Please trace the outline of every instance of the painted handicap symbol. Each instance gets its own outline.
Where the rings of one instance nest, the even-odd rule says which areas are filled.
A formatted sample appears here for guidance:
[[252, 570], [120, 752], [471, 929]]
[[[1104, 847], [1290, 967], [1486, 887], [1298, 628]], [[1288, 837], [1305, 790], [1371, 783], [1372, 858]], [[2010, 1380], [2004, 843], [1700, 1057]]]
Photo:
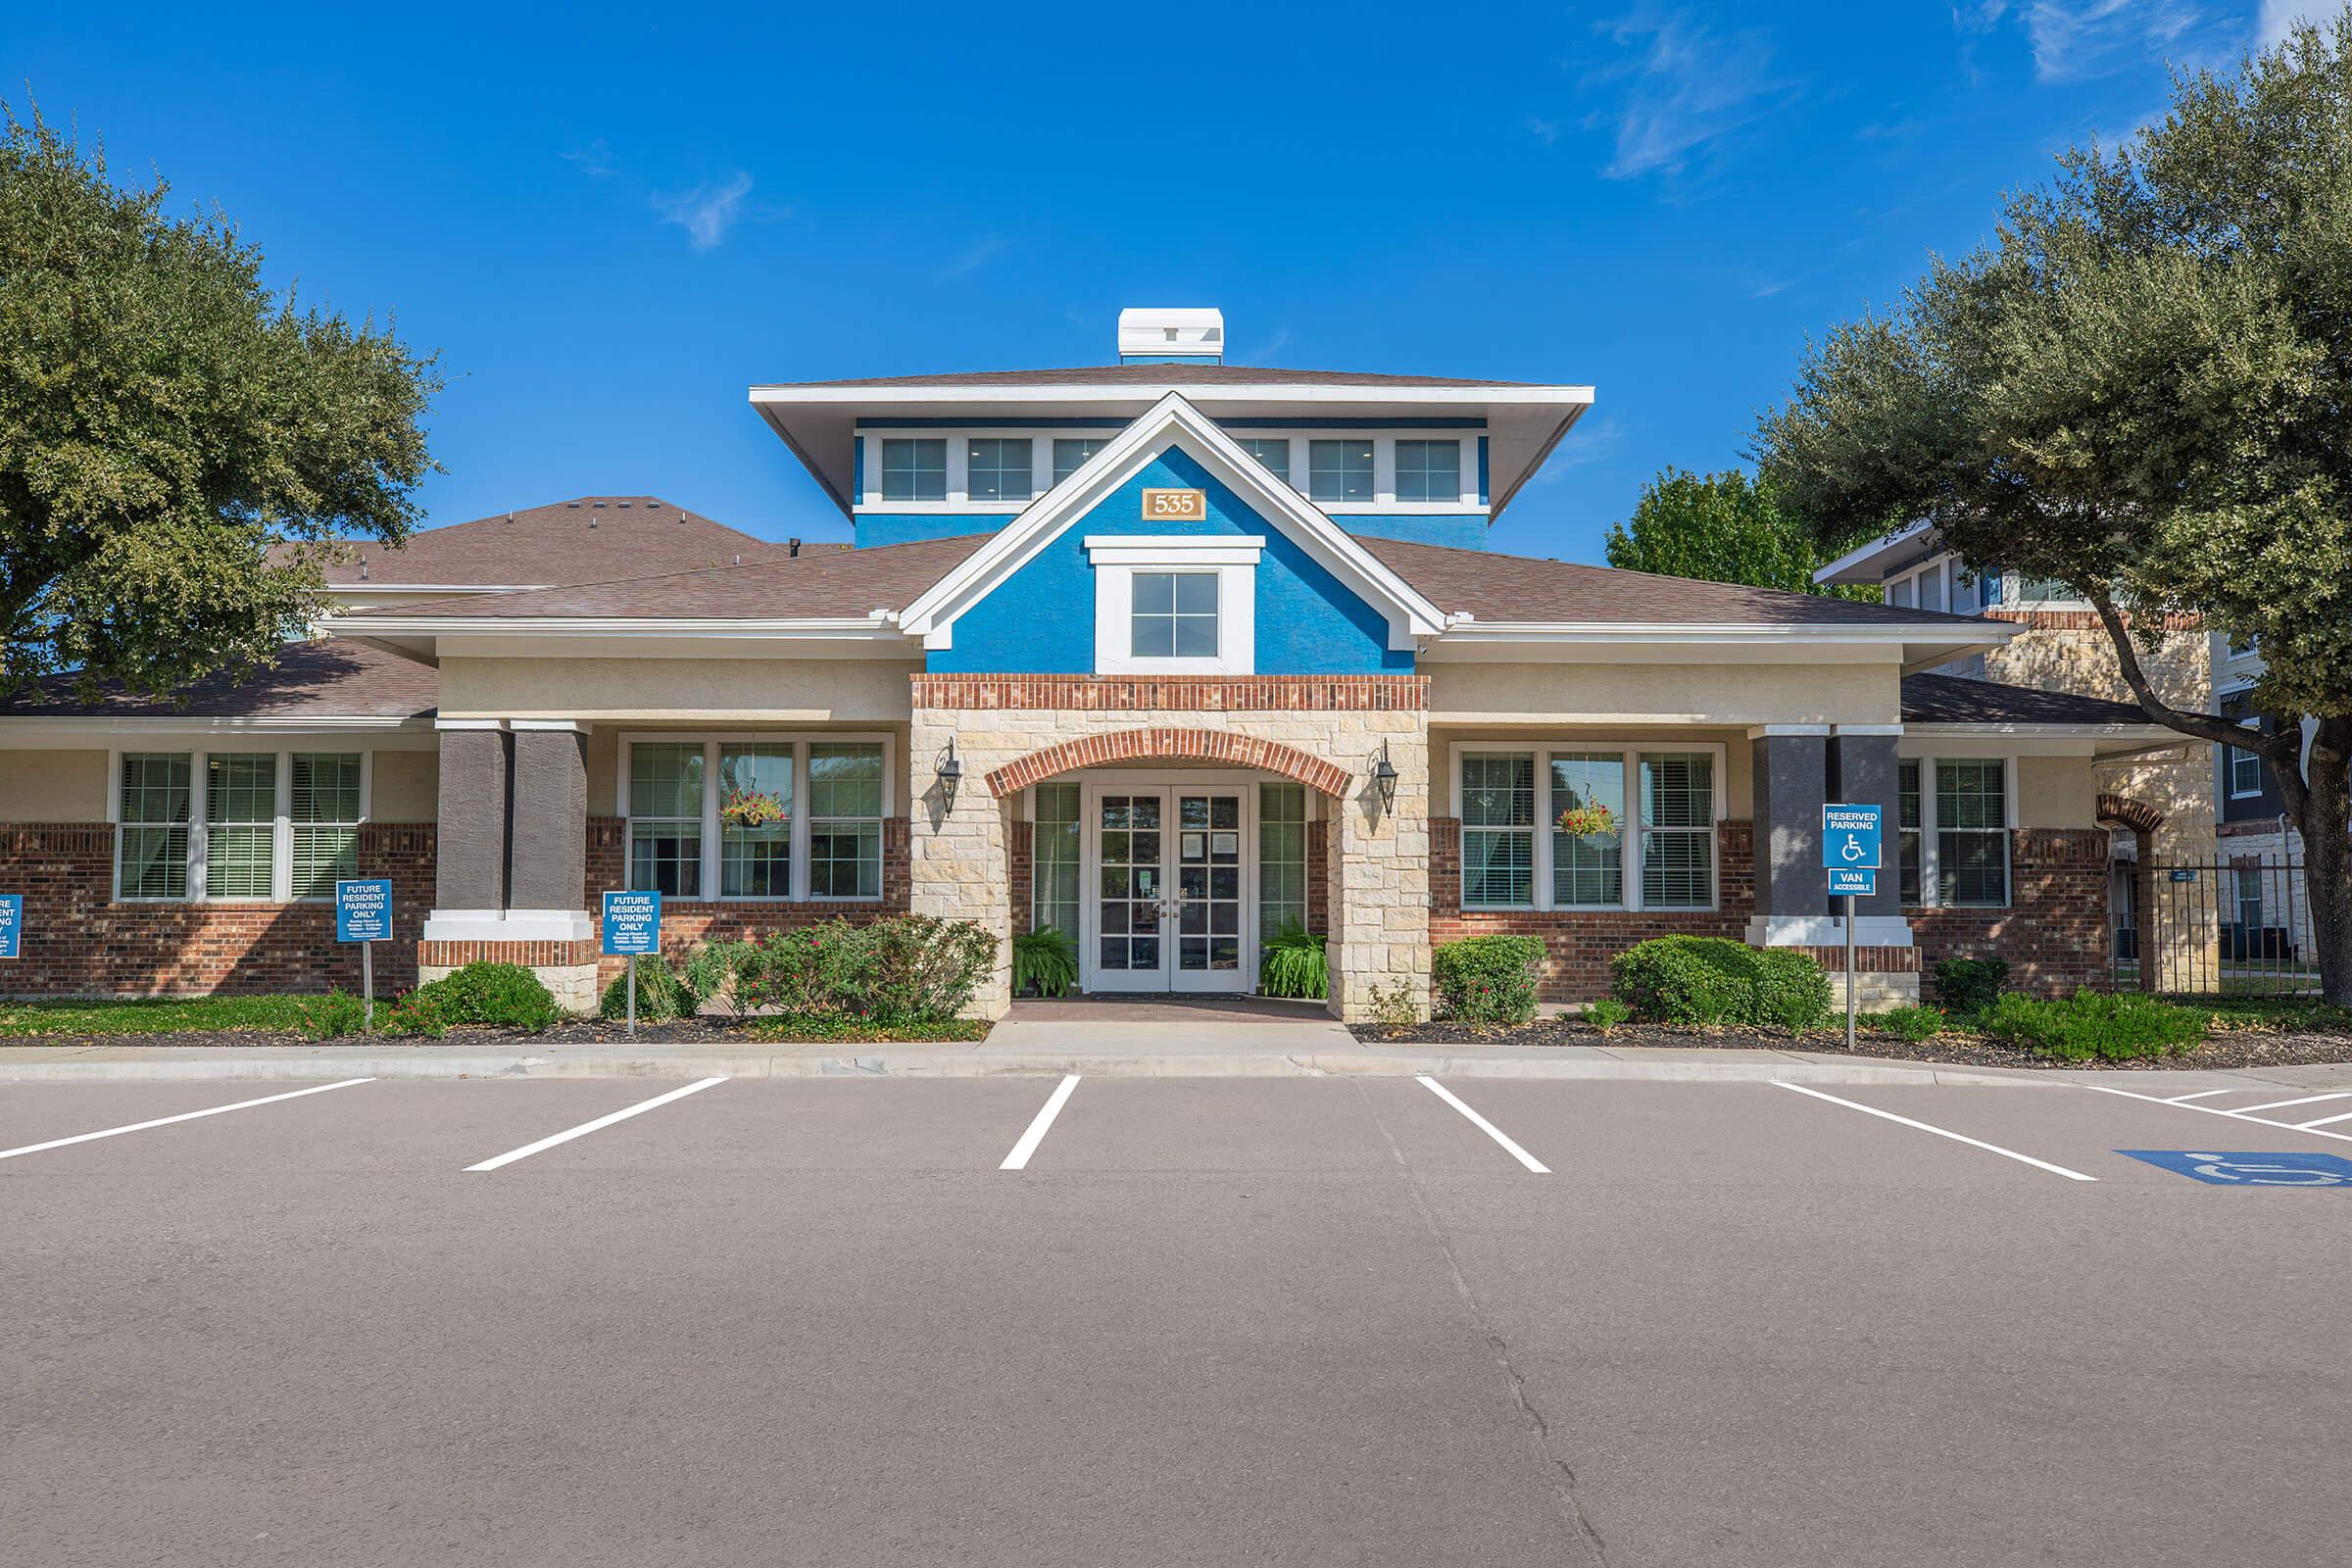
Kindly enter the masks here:
[[2241, 1152], [2117, 1150], [2120, 1153], [2207, 1184], [2245, 1187], [2300, 1187], [2352, 1189], [2352, 1160], [2335, 1154], [2283, 1152]]

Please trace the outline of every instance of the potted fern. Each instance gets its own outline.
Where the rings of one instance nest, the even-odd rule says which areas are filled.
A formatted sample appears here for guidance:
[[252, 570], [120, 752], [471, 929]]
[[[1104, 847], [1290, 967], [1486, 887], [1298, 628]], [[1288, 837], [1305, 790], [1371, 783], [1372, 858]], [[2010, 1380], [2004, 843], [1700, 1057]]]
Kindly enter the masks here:
[[1078, 979], [1077, 951], [1074, 939], [1054, 926], [1047, 926], [1014, 937], [1012, 947], [1013, 987], [1016, 995], [1061, 997], [1075, 989]]
[[1266, 940], [1261, 957], [1260, 992], [1263, 996], [1306, 1000], [1322, 1000], [1328, 998], [1328, 963], [1325, 936], [1309, 932], [1295, 920]]

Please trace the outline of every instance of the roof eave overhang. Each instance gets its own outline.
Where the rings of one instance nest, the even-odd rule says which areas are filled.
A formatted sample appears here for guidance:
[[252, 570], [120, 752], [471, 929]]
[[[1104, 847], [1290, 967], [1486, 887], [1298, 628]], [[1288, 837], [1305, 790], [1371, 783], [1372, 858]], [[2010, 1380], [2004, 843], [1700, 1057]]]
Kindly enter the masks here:
[[689, 645], [736, 652], [755, 645], [779, 651], [835, 652], [845, 649], [884, 657], [911, 650], [912, 645], [889, 612], [865, 616], [789, 618], [522, 616], [431, 616], [381, 614], [326, 618], [326, 630], [422, 662], [435, 663], [449, 650], [523, 657], [558, 647], [571, 652], [585, 645], [607, 645], [619, 657], [656, 645]]
[[2089, 723], [1947, 720], [1926, 721], [1905, 719], [1901, 729], [1905, 743], [1969, 741], [2026, 755], [2085, 757], [2108, 762], [2194, 745], [2190, 738], [2165, 726], [2148, 723]]
[[1816, 584], [1875, 584], [1882, 581], [1887, 564], [1900, 555], [1921, 549], [1933, 524], [1923, 520], [1850, 551], [1818, 569], [1812, 576]]
[[259, 715], [143, 714], [0, 715], [0, 733], [13, 739], [72, 735], [87, 744], [95, 730], [123, 735], [202, 732], [246, 734], [432, 732], [433, 714], [429, 711], [405, 715], [325, 714]]
[[1946, 627], [1892, 624], [1883, 626], [1806, 627], [1759, 623], [1604, 622], [1574, 623], [1479, 621], [1457, 617], [1426, 656], [1442, 661], [1449, 655], [1494, 658], [1512, 653], [1538, 662], [1548, 658], [1589, 659], [1610, 650], [1713, 650], [1745, 658], [1765, 656], [1779, 662], [1801, 662], [1809, 659], [1850, 660], [1860, 658], [1901, 662], [1905, 674], [2002, 646], [2022, 629], [1991, 622], [1983, 637], [1961, 642]]

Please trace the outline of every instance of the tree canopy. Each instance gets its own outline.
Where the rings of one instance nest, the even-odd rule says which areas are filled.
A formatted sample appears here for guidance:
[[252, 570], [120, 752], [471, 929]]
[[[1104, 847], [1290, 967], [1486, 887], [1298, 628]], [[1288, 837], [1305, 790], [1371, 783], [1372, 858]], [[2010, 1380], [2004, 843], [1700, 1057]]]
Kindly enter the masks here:
[[56, 671], [74, 671], [87, 689], [110, 684], [162, 696], [209, 674], [258, 671], [316, 610], [326, 542], [348, 536], [399, 543], [418, 519], [412, 489], [431, 468], [419, 418], [440, 383], [429, 359], [411, 354], [390, 330], [274, 296], [261, 281], [262, 256], [220, 215], [167, 216], [165, 182], [120, 189], [108, 177], [103, 153], [0, 104], [0, 693]]
[[1782, 509], [1769, 478], [1752, 481], [1739, 469], [1700, 475], [1669, 467], [1645, 486], [1629, 521], [1611, 525], [1604, 548], [1611, 566], [1656, 574], [1809, 593], [1819, 592], [1811, 575], [1825, 559], [1820, 545], [1803, 524]]
[[[1924, 517], [1968, 564], [2062, 580], [2098, 609], [2129, 683], [2150, 715], [2187, 735], [2247, 746], [2265, 756], [2303, 830], [2329, 995], [2352, 999], [2352, 878], [2346, 865], [2346, 756], [2352, 753], [2352, 12], [2326, 31], [2308, 25], [2237, 72], [2180, 74], [2170, 112], [2121, 145], [2068, 151], [2051, 185], [2008, 198], [1993, 241], [1962, 260], [1937, 261], [1893, 310], [1862, 316], [1809, 348], [1789, 401], [1761, 419], [1756, 455], [1783, 498], [1829, 546], [1843, 546]], [[2260, 736], [2161, 701], [2143, 672], [2132, 636], [2153, 637], [2167, 612], [2191, 612], [2237, 643], [2258, 642], [2269, 666], [2253, 695], [2272, 731]]]

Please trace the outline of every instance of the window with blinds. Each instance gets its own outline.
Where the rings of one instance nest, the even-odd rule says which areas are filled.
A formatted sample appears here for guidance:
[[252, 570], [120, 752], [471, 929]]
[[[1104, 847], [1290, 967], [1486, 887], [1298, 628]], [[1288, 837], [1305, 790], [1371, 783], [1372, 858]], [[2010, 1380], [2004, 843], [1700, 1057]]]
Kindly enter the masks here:
[[207, 897], [215, 899], [270, 899], [273, 891], [277, 753], [210, 755], [207, 760], [206, 820], [204, 829]]
[[1077, 782], [1057, 782], [1036, 786], [1032, 848], [1032, 930], [1056, 929], [1076, 940], [1079, 934], [1081, 882], [1081, 788]]
[[1264, 783], [1260, 785], [1258, 823], [1259, 849], [1259, 928], [1261, 942], [1294, 925], [1304, 928], [1307, 922], [1306, 800], [1304, 786], [1294, 783]]
[[122, 759], [119, 805], [118, 871], [121, 896], [125, 899], [185, 899], [188, 893], [191, 794], [191, 756], [187, 754], [124, 754]]
[[296, 754], [290, 760], [291, 898], [333, 898], [335, 882], [358, 875], [358, 845], [362, 804], [362, 757], [358, 754]]
[[1642, 851], [1642, 901], [1645, 907], [1705, 907], [1712, 904], [1714, 856], [1713, 757], [1705, 753], [1643, 753], [1641, 759], [1643, 805]]

